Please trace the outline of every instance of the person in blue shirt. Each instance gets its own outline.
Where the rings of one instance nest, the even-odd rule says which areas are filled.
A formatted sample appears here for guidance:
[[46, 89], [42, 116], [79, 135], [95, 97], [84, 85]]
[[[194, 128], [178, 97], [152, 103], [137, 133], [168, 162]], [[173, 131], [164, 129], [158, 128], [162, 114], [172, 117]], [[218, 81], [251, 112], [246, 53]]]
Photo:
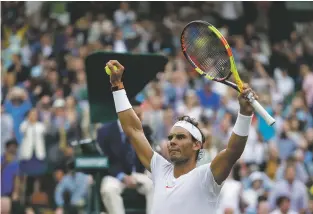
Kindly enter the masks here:
[[[74, 161], [70, 160], [67, 164], [67, 173], [57, 185], [55, 192], [55, 200], [57, 207], [56, 214], [64, 213], [64, 210], [71, 210], [71, 212], [76, 213], [84, 212], [84, 209], [88, 195], [91, 182], [90, 176], [81, 172], [76, 172], [74, 169]], [[68, 204], [66, 204], [64, 195], [68, 194], [70, 199]]]
[[26, 113], [32, 108], [32, 105], [30, 100], [25, 90], [21, 88], [17, 87], [16, 87], [11, 90], [7, 96], [7, 98], [4, 103], [4, 107], [5, 107], [7, 113], [13, 118], [14, 124], [14, 134], [17, 141], [20, 145], [22, 139], [22, 135], [19, 129], [20, 125], [25, 118]]
[[1, 209], [1, 213], [10, 213], [11, 207], [11, 200], [17, 200], [18, 198], [18, 192], [17, 192], [19, 188], [18, 186], [19, 182], [18, 183], [19, 175], [19, 163], [16, 157], [18, 145], [15, 139], [13, 139], [6, 142], [4, 154], [1, 157]]
[[209, 108], [213, 110], [218, 110], [220, 106], [221, 99], [219, 95], [212, 90], [212, 81], [206, 81], [202, 90], [201, 88], [197, 93], [201, 106], [206, 107], [204, 108]]

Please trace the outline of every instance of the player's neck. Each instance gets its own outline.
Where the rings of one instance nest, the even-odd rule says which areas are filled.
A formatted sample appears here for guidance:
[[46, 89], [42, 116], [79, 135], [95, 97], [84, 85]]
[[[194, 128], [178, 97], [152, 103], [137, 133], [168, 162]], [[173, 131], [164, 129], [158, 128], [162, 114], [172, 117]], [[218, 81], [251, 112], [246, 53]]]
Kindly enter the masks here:
[[174, 164], [174, 177], [177, 178], [181, 176], [182, 175], [186, 174], [192, 170], [196, 167], [196, 162], [191, 160], [188, 161], [183, 163], [178, 164]]

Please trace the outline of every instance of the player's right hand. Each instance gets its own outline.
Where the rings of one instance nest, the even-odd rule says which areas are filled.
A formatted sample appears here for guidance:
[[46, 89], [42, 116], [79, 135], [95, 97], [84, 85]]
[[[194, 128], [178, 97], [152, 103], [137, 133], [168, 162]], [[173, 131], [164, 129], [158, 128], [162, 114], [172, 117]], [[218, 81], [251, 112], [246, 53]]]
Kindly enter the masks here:
[[[122, 76], [124, 72], [124, 67], [116, 60], [110, 60], [106, 65], [108, 66], [111, 71], [110, 80], [112, 86], [117, 86], [121, 84], [122, 84]], [[114, 69], [114, 66], [116, 66], [116, 69]]]

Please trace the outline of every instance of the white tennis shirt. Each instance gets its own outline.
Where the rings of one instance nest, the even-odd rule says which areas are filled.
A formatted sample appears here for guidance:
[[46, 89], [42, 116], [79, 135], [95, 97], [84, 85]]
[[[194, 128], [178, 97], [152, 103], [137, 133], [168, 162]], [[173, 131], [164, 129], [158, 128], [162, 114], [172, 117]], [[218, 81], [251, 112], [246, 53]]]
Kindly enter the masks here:
[[173, 173], [173, 165], [156, 152], [155, 151], [150, 164], [151, 166], [151, 170], [154, 187], [154, 196], [153, 201], [152, 214], [215, 214], [218, 206], [218, 197], [221, 190], [222, 186], [217, 184], [214, 179], [210, 168], [210, 164], [206, 164], [198, 167], [186, 174], [179, 177], [176, 180]]

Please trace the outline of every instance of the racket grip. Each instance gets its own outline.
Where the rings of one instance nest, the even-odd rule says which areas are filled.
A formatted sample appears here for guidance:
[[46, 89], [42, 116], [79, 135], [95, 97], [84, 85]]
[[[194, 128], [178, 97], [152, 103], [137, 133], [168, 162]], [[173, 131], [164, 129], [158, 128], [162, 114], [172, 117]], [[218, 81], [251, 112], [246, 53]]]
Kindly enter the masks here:
[[274, 118], [269, 114], [257, 100], [253, 99], [251, 99], [251, 102], [250, 102], [253, 107], [257, 113], [261, 115], [261, 116], [266, 122], [269, 126], [271, 126], [276, 122]]

